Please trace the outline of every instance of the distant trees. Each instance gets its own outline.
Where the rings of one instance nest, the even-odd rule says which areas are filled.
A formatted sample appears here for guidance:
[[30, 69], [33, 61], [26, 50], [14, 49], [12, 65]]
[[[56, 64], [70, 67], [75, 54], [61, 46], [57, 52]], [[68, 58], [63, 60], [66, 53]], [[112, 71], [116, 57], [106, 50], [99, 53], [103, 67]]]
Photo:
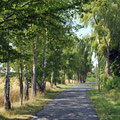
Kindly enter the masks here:
[[90, 43], [89, 38], [85, 37], [87, 38], [85, 38], [78, 40], [78, 42], [77, 46], [76, 53], [74, 56], [74, 61], [75, 59], [74, 63], [75, 61], [74, 65], [75, 64], [73, 68], [73, 70], [74, 68], [77, 74], [77, 80], [83, 83], [84, 83], [86, 82], [87, 72], [91, 71], [92, 67], [91, 60], [91, 56]]

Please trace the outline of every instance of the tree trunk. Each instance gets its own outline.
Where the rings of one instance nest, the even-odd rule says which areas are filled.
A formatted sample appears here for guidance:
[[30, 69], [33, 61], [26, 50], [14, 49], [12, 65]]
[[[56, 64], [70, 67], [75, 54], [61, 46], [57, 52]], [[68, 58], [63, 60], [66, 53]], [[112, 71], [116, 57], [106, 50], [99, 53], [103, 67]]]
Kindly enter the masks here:
[[100, 52], [98, 52], [98, 89], [100, 92]]
[[33, 63], [33, 70], [32, 83], [32, 96], [36, 96], [36, 83], [37, 79], [36, 81], [37, 73], [37, 61], [36, 50], [34, 49]]
[[57, 86], [56, 79], [55, 81], [55, 86]]
[[19, 78], [20, 90], [20, 102], [22, 106], [23, 102], [23, 71], [22, 60], [20, 60], [20, 72], [18, 67]]
[[51, 86], [53, 89], [53, 83], [54, 75], [54, 71], [52, 71], [51, 76]]
[[42, 87], [43, 89], [44, 87], [43, 92], [45, 88], [45, 84], [46, 74], [46, 68], [47, 64], [46, 53], [45, 55], [44, 64], [44, 68], [43, 79], [42, 83]]
[[43, 79], [43, 83], [45, 82], [46, 74], [46, 70], [45, 72], [47, 64], [46, 53], [45, 55], [44, 64], [44, 68]]
[[[46, 55], [47, 57], [47, 50], [48, 52], [47, 47], [48, 38], [47, 35], [47, 29], [46, 31], [46, 41], [45, 46], [44, 57], [45, 55], [44, 64], [44, 68], [43, 79], [42, 84], [44, 87], [43, 88], [45, 89], [45, 85], [46, 81], [45, 83], [46, 73], [47, 61]], [[44, 91], [44, 90], [43, 89], [43, 91]]]
[[25, 100], [29, 100], [29, 88], [28, 79], [27, 72], [28, 74], [26, 63], [24, 60], [24, 75], [25, 87]]
[[112, 73], [111, 75], [110, 68], [109, 57], [110, 53], [109, 46], [107, 46], [106, 61], [105, 72], [108, 77], [112, 78]]
[[82, 83], [84, 83], [84, 79], [82, 74], [81, 79]]
[[80, 79], [80, 83], [82, 83], [82, 81], [81, 74], [79, 74]]
[[79, 72], [77, 72], [77, 83], [79, 83]]
[[63, 77], [63, 84], [65, 84], [65, 71], [62, 72], [64, 72]]
[[[31, 93], [32, 91], [32, 96], [36, 96], [36, 89], [37, 75], [37, 51], [39, 39], [39, 35], [37, 33], [36, 38], [36, 40], [33, 44], [33, 69], [32, 73], [33, 77], [32, 75], [32, 82], [31, 80], [32, 85], [32, 89]], [[40, 29], [40, 26], [37, 28]], [[32, 29], [32, 24], [31, 27]]]
[[87, 82], [86, 81], [85, 76], [83, 76], [83, 83]]
[[68, 79], [68, 83], [70, 84], [70, 79]]
[[106, 62], [105, 71], [106, 75], [110, 78], [112, 78], [112, 74], [110, 72], [110, 65], [109, 61], [110, 51], [109, 47], [110, 39], [108, 43], [105, 36], [104, 35], [104, 40], [106, 44], [107, 49], [105, 57], [106, 58]]
[[4, 95], [5, 107], [6, 111], [7, 110], [11, 109], [11, 105], [9, 95], [10, 97], [10, 77], [9, 79], [10, 73], [10, 66], [9, 62], [7, 62], [6, 73], [5, 82], [4, 91]]

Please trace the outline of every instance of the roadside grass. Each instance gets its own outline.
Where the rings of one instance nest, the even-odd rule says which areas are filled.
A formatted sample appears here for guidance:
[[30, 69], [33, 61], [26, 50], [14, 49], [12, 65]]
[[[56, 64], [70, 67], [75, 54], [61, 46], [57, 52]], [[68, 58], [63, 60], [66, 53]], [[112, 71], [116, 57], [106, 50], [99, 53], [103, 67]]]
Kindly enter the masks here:
[[87, 91], [87, 92], [92, 103], [94, 107], [95, 108], [98, 115], [100, 119], [101, 120], [120, 120], [120, 91], [114, 90], [108, 91], [110, 92], [103, 90], [100, 92], [96, 89], [91, 89]]
[[29, 101], [25, 101], [23, 105], [21, 107], [20, 102], [16, 102], [12, 104], [12, 109], [8, 111], [5, 111], [3, 107], [0, 108], [0, 120], [19, 120], [17, 119], [22, 120], [29, 119], [30, 117], [43, 108], [43, 106], [53, 99], [54, 97], [62, 92], [66, 89], [75, 84], [68, 84], [66, 85], [57, 85], [57, 87], [51, 88], [48, 86], [47, 85], [46, 91], [42, 94], [40, 96], [38, 92], [37, 95], [38, 93], [37, 97], [33, 98], [31, 97]]
[[86, 81], [87, 83], [92, 82], [97, 82], [97, 77], [96, 79], [95, 75], [87, 75]]
[[[20, 96], [19, 98], [20, 94], [19, 90], [20, 92], [19, 88], [20, 90], [19, 85], [19, 80], [15, 77], [13, 77], [9, 80], [11, 81], [10, 86], [10, 100], [13, 104], [13, 102], [18, 102], [20, 98]], [[0, 107], [4, 106], [4, 77], [3, 77], [1, 78], [0, 79]]]

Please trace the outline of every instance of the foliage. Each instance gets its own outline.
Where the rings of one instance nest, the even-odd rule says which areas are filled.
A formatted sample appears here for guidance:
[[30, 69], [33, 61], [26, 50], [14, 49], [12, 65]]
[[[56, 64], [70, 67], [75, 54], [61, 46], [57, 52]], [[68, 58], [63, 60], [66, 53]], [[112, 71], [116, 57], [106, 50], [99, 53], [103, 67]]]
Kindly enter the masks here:
[[[81, 73], [81, 75], [85, 80], [87, 71], [91, 69], [91, 61], [90, 56], [89, 47], [87, 39], [83, 40], [79, 40], [72, 31], [81, 28], [81, 26], [73, 26], [73, 21], [74, 14], [80, 10], [83, 4], [89, 1], [67, 0], [62, 1], [50, 0], [45, 0], [37, 1], [31, 0], [11, 1], [1, 0], [0, 3], [0, 63], [5, 64], [10, 61], [10, 67], [14, 73], [13, 77], [19, 78], [20, 88], [21, 102], [23, 98], [23, 87], [25, 92], [27, 95], [28, 88], [32, 89], [31, 91], [34, 96], [36, 96], [36, 89], [39, 88], [39, 92], [43, 92], [45, 88], [45, 83], [51, 80], [51, 73], [54, 72], [54, 76], [53, 80], [54, 84], [59, 83], [64, 83], [66, 74], [68, 78], [72, 78], [77, 75], [77, 72]], [[8, 87], [4, 87], [8, 90], [8, 94], [10, 92]], [[23, 82], [25, 83], [24, 87], [23, 86]], [[7, 78], [12, 77], [11, 75]], [[37, 83], [37, 88], [36, 86]]]
[[120, 61], [119, 63], [120, 59], [120, 52], [119, 45], [117, 45], [117, 46], [111, 49], [110, 52], [110, 59], [111, 69], [112, 73], [116, 76], [119, 76], [120, 78]]
[[[119, 35], [120, 28], [118, 27], [120, 23], [119, 19], [120, 17], [119, 11], [120, 11], [119, 3], [120, 1], [118, 0], [105, 0], [103, 1], [92, 1], [87, 4], [83, 5], [83, 11], [80, 15], [81, 18], [81, 22], [85, 23], [84, 24], [84, 26], [88, 26], [89, 24], [92, 26], [93, 30], [91, 38], [91, 46], [92, 50], [96, 53], [96, 56], [98, 56], [98, 52], [100, 52], [100, 55], [101, 59], [104, 55], [104, 61], [106, 61], [106, 65], [104, 65], [105, 71], [107, 76], [108, 75], [110, 77], [112, 76], [110, 71], [110, 67], [112, 69], [112, 73], [118, 75], [119, 70], [115, 69], [115, 66], [118, 65], [119, 59], [118, 60], [118, 55], [113, 59], [111, 58], [114, 51], [114, 49], [118, 49], [117, 51], [119, 51]], [[109, 63], [109, 59], [111, 60], [110, 65]], [[102, 69], [103, 68], [103, 64], [102, 63], [101, 67], [102, 65]], [[110, 54], [112, 55], [109, 55]]]
[[120, 78], [116, 76], [114, 77], [112, 78], [114, 79], [109, 78], [104, 74], [101, 75], [102, 84], [103, 88], [105, 88], [107, 90], [115, 89], [118, 90], [120, 89]]

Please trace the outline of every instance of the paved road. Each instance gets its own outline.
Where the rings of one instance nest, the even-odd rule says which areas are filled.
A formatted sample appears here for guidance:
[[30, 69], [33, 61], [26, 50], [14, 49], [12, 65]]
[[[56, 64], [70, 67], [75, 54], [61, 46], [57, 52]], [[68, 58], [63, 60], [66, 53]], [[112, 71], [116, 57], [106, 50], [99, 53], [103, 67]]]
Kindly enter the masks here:
[[31, 120], [99, 120], [95, 111], [92, 105], [91, 104], [87, 94], [86, 95], [86, 90], [90, 88], [85, 84], [80, 84], [82, 85], [77, 85], [73, 86], [65, 91], [59, 95], [45, 106], [43, 109], [44, 110], [39, 111]]

